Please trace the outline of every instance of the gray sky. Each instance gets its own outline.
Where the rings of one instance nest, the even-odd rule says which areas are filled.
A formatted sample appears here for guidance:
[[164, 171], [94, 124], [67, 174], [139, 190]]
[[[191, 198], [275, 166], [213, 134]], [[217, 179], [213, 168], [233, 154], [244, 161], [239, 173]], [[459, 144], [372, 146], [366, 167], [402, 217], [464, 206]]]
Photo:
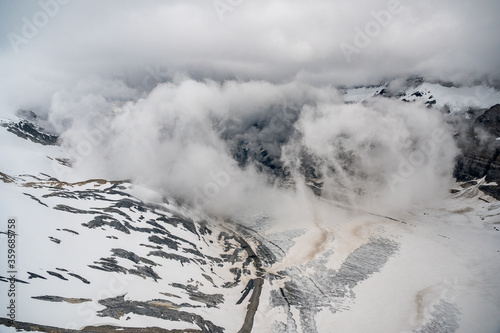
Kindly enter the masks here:
[[158, 82], [180, 72], [196, 78], [258, 80], [284, 82], [296, 79], [315, 84], [352, 85], [375, 83], [386, 78], [416, 74], [439, 79], [460, 82], [489, 76], [490, 79], [500, 77], [499, 0], [466, 1], [357, 0], [352, 1], [248, 0], [142, 1], [46, 0], [34, 1], [5, 0], [0, 3], [0, 67], [3, 72], [1, 106], [13, 105], [22, 98], [28, 103], [44, 105], [48, 96], [61, 89], [90, 77], [122, 79], [130, 86], [150, 89]]
[[[417, 75], [465, 84], [478, 78], [499, 79], [499, 50], [500, 4], [499, 0], [465, 1], [357, 0], [353, 1], [247, 0], [143, 1], [47, 0], [33, 1], [5, 0], [0, 3], [0, 69], [3, 75], [0, 81], [0, 115], [10, 114], [19, 108], [27, 108], [46, 115], [61, 137], [64, 144], [75, 152], [74, 159], [81, 170], [89, 170], [89, 179], [98, 170], [106, 179], [133, 179], [196, 202], [214, 177], [236, 163], [230, 151], [236, 142], [222, 140], [220, 128], [244, 135], [252, 135], [275, 144], [275, 156], [288, 161], [293, 169], [304, 148], [323, 162], [325, 170], [341, 163], [336, 156], [347, 147], [358, 154], [359, 162], [349, 166], [354, 175], [331, 176], [330, 183], [332, 190], [340, 183], [352, 193], [372, 193], [375, 206], [387, 208], [395, 203], [400, 207], [447, 189], [456, 152], [451, 137], [439, 143], [443, 150], [426, 157], [426, 162], [392, 189], [393, 181], [412, 143], [423, 146], [433, 130], [443, 127], [441, 116], [424, 107], [391, 101], [379, 101], [367, 106], [344, 106], [341, 96], [331, 86], [372, 84], [385, 79]], [[232, 176], [230, 184], [208, 203], [221, 211], [239, 210], [255, 199], [257, 208], [275, 195], [263, 176], [250, 167]], [[279, 115], [284, 106], [301, 108], [297, 123], [284, 134], [265, 128], [261, 133], [252, 132], [251, 123]], [[101, 125], [98, 143], [90, 145], [88, 137]], [[297, 139], [288, 142], [285, 151], [281, 151], [285, 134]], [[365, 191], [359, 191], [358, 175], [363, 175]], [[83, 143], [91, 146], [89, 153], [78, 153]], [[363, 204], [372, 204], [367, 198], [355, 198]], [[172, 82], [153, 89], [157, 84], [168, 80]]]

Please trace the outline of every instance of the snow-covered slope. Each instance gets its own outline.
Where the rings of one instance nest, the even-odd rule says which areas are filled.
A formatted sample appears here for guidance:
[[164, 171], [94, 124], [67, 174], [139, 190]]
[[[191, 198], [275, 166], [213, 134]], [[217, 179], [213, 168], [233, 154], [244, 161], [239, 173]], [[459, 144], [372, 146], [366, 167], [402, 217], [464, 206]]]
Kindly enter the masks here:
[[[2, 165], [1, 181], [2, 190], [1, 210], [3, 222], [13, 217], [16, 221], [17, 309], [16, 321], [69, 329], [80, 329], [87, 326], [108, 325], [127, 327], [155, 327], [210, 332], [235, 331], [242, 325], [245, 314], [245, 306], [234, 306], [240, 296], [239, 292], [255, 273], [253, 264], [237, 238], [208, 220], [201, 220], [151, 191], [126, 182], [95, 179], [67, 182], [53, 178], [53, 161], [62, 153], [58, 147], [34, 144], [0, 128], [2, 138], [2, 155], [10, 157]], [[3, 260], [1, 278], [2, 295], [7, 295], [8, 278]], [[2, 234], [2, 254], [7, 255], [7, 234]], [[145, 203], [137, 197], [147, 197], [151, 202]], [[6, 308], [8, 299], [3, 297], [2, 307]]]
[[404, 84], [387, 84], [369, 87], [364, 87], [346, 88], [342, 90], [344, 101], [347, 103], [361, 103], [379, 95], [386, 96], [390, 96], [406, 102], [415, 102], [420, 103], [440, 109], [446, 108], [453, 113], [467, 111], [471, 109], [484, 109], [500, 103], [500, 92], [486, 85], [466, 86], [459, 87], [451, 86], [445, 86], [441, 84], [417, 81], [417, 83], [409, 81]]

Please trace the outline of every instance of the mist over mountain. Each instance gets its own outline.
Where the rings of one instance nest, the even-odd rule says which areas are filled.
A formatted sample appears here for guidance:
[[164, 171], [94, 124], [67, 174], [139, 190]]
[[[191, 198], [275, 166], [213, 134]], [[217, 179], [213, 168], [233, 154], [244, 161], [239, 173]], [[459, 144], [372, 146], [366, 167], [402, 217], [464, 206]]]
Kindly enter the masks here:
[[[93, 97], [81, 100], [65, 95], [55, 100], [49, 119], [61, 133], [61, 142], [74, 150], [75, 165], [90, 172], [101, 170], [106, 179], [132, 179], [161, 190], [165, 189], [182, 200], [215, 209], [240, 211], [255, 199], [257, 206], [264, 204], [279, 191], [296, 190], [310, 181], [322, 182], [322, 195], [354, 206], [363, 205], [379, 206], [380, 210], [401, 209], [420, 200], [434, 200], [429, 194], [442, 195], [449, 185], [457, 151], [450, 130], [442, 119], [440, 111], [421, 105], [377, 97], [363, 104], [346, 105], [339, 91], [332, 88], [320, 88], [295, 82], [279, 85], [258, 81], [243, 83], [231, 81], [221, 84], [211, 81], [183, 80], [177, 83], [159, 85], [146, 97], [136, 102], [127, 102], [120, 106]], [[408, 175], [398, 175], [409, 159], [415, 159], [418, 167]], [[87, 152], [82, 142], [91, 142], [93, 135], [100, 143]], [[210, 183], [219, 178], [217, 189], [210, 189]]]
[[[0, 2], [0, 132], [0, 236], [2, 256], [15, 240], [15, 266], [0, 265], [0, 294], [10, 295], [1, 302], [8, 315], [0, 314], [1, 332], [28, 329], [44, 332], [448, 332], [497, 332], [500, 290], [497, 284], [500, 204], [500, 48], [499, 1], [361, 0], [350, 1], [218, 0], [213, 1], [37, 0]], [[6, 230], [15, 225], [17, 234]]]

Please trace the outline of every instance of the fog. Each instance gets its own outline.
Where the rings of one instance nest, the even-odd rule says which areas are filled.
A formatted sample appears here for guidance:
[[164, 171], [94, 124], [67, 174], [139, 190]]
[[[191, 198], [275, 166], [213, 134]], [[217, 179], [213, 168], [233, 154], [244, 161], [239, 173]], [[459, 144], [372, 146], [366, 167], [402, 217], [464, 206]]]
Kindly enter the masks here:
[[0, 85], [0, 116], [9, 116], [19, 109], [32, 109], [43, 119], [46, 128], [61, 135], [61, 144], [71, 150], [75, 167], [89, 174], [101, 174], [112, 179], [129, 179], [150, 186], [175, 199], [218, 213], [231, 214], [250, 207], [279, 206], [276, 198], [310, 200], [312, 179], [320, 185], [322, 198], [351, 206], [385, 210], [398, 209], [443, 195], [450, 183], [456, 149], [438, 111], [383, 99], [360, 105], [345, 105], [336, 87], [374, 84], [387, 80], [415, 76], [467, 85], [481, 80], [496, 85], [500, 76], [498, 1], [366, 1], [170, 1], [84, 1], [42, 0], [38, 2], [4, 1], [0, 4], [0, 65], [3, 75]]
[[[111, 102], [94, 89], [98, 83], [88, 85], [85, 94], [81, 89], [54, 96], [49, 120], [61, 134], [61, 143], [70, 150], [75, 168], [91, 176], [99, 175], [108, 179], [129, 179], [157, 190], [166, 197], [219, 215], [233, 217], [257, 211], [286, 213], [287, 218], [308, 215], [309, 221], [314, 219], [312, 181], [322, 188], [319, 196], [331, 203], [340, 204], [350, 210], [366, 210], [379, 213], [400, 212], [415, 204], [430, 202], [445, 195], [452, 181], [451, 174], [457, 149], [439, 111], [417, 104], [410, 104], [379, 97], [369, 103], [346, 105], [338, 91], [330, 87], [321, 88], [295, 81], [284, 84], [274, 84], [263, 81], [237, 82], [198, 81], [181, 77], [176, 82], [160, 84], [148, 95], [135, 101]], [[116, 98], [133, 93], [117, 84], [114, 89], [109, 90]], [[64, 178], [64, 171], [57, 176]]]

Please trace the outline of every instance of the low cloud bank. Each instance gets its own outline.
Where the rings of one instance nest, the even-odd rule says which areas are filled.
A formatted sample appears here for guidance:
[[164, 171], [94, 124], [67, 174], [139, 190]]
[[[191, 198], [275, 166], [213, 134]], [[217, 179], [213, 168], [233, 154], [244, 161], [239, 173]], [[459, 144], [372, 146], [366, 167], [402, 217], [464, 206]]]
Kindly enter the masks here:
[[329, 87], [317, 87], [295, 81], [287, 84], [274, 84], [262, 81], [229, 81], [221, 83], [180, 78], [176, 82], [160, 84], [149, 94], [143, 94], [116, 83], [107, 83], [108, 91], [96, 90], [94, 84], [56, 94], [51, 103], [49, 120], [61, 134], [62, 143], [71, 150], [75, 165], [80, 171], [115, 179], [130, 179], [154, 188], [168, 196], [213, 213], [234, 217], [250, 211], [297, 211], [300, 206], [312, 214], [311, 201], [315, 193], [324, 199], [357, 209], [385, 212], [403, 210], [412, 204], [432, 200], [445, 194], [451, 181], [451, 175], [457, 150], [440, 112], [417, 104], [409, 104], [384, 98], [374, 99], [370, 103], [346, 105], [336, 89]]
[[500, 75], [500, 39], [496, 36], [500, 28], [500, 2], [493, 0], [469, 1], [465, 0], [419, 1], [402, 0], [308, 1], [260, 0], [252, 1], [202, 0], [161, 2], [153, 0], [136, 1], [124, 0], [97, 1], [93, 0], [41, 0], [32, 2], [6, 1], [0, 2], [0, 68], [3, 74], [0, 84], [0, 113], [19, 108], [36, 108], [47, 113], [52, 94], [96, 75], [109, 80], [120, 80], [139, 91], [151, 91], [158, 83], [169, 82], [180, 72], [198, 80], [206, 78], [220, 82], [227, 80], [264, 80], [275, 84], [297, 80], [319, 85], [361, 85], [374, 84], [392, 78], [419, 75], [425, 78], [469, 84], [479, 79], [499, 85]]

